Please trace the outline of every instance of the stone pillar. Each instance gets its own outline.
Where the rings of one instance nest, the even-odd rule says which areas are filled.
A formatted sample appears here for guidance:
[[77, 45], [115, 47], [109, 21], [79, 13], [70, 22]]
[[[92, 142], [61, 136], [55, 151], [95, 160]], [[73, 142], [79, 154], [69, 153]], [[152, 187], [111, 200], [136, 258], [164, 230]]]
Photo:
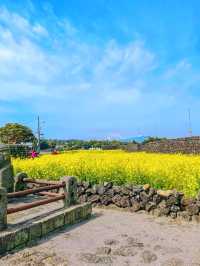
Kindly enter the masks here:
[[13, 192], [14, 188], [14, 181], [13, 168], [11, 164], [11, 161], [9, 151], [7, 148], [1, 148], [0, 151], [0, 187], [2, 187], [6, 188], [8, 193], [11, 192]]
[[7, 192], [5, 188], [1, 187], [0, 188], [0, 231], [4, 230], [7, 226]]
[[67, 176], [62, 178], [62, 181], [65, 182], [66, 186], [64, 188], [64, 193], [66, 196], [64, 200], [64, 203], [65, 207], [68, 207], [72, 205], [77, 203], [77, 181], [75, 177], [74, 177]]
[[28, 178], [27, 174], [22, 172], [20, 173], [19, 173], [15, 176], [14, 180], [15, 178], [14, 191], [18, 192], [16, 191], [21, 191], [27, 189], [27, 182], [26, 184], [23, 180], [26, 178]]

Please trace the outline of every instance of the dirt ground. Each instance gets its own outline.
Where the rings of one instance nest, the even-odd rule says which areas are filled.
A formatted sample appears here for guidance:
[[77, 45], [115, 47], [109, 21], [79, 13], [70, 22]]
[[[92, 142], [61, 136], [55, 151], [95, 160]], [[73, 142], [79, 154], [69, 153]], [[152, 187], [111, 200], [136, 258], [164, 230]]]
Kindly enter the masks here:
[[137, 266], [141, 265], [166, 266], [200, 266], [200, 224], [186, 223], [186, 222], [179, 224], [166, 218], [155, 218], [149, 215], [142, 213], [136, 213], [124, 212], [116, 210], [100, 209], [93, 209], [94, 215], [90, 220], [68, 228], [62, 231], [55, 233], [40, 241], [35, 245], [6, 256], [0, 260], [0, 266], [7, 266], [17, 265], [28, 266], [50, 266], [54, 265], [59, 266], [109, 265], [124, 266]]

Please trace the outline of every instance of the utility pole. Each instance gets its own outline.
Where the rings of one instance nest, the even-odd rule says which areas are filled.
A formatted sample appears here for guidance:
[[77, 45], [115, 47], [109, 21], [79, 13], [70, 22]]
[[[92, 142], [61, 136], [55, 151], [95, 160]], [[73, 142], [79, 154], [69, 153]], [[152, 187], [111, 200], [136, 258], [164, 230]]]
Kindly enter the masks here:
[[191, 118], [191, 111], [189, 107], [188, 112], [188, 127], [189, 125], [188, 131], [189, 137], [192, 137], [192, 131]]
[[40, 118], [38, 115], [37, 120], [37, 152], [40, 153], [40, 148], [41, 138], [43, 135], [41, 129], [42, 131], [41, 126]]

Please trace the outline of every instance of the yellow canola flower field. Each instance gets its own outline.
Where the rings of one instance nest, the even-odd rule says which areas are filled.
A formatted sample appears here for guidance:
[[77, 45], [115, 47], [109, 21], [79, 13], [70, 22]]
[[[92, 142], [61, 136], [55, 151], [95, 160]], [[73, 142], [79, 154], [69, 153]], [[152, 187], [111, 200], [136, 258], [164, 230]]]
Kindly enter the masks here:
[[56, 155], [43, 155], [35, 159], [13, 159], [13, 162], [15, 173], [25, 171], [30, 177], [40, 179], [58, 180], [63, 176], [68, 175], [75, 176], [80, 180], [86, 180], [95, 183], [101, 183], [105, 181], [113, 181], [113, 183], [119, 185], [127, 183], [138, 184], [142, 184], [149, 183], [153, 188], [170, 189], [176, 189], [185, 193], [186, 196], [195, 196], [200, 188], [200, 156], [196, 155], [166, 154], [157, 154], [140, 152], [130, 153], [119, 150], [114, 151], [72, 151]]

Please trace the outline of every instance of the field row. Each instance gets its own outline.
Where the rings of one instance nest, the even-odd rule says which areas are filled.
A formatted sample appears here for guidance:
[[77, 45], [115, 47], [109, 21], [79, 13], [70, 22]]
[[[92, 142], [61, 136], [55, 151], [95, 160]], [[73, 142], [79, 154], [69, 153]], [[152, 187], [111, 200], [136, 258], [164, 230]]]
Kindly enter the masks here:
[[200, 188], [200, 156], [187, 155], [151, 154], [141, 152], [135, 153], [129, 153], [121, 151], [75, 151], [57, 155], [44, 155], [39, 158], [22, 160], [18, 159], [13, 159], [13, 161], [15, 172], [25, 171], [30, 177], [37, 178], [56, 180], [65, 175], [72, 175], [77, 177], [81, 180], [87, 180], [96, 183], [101, 183], [105, 181], [112, 181], [116, 184], [132, 183], [137, 184], [143, 184], [148, 183], [155, 188], [170, 189], [176, 188], [177, 190], [182, 191], [188, 196], [194, 196]]

